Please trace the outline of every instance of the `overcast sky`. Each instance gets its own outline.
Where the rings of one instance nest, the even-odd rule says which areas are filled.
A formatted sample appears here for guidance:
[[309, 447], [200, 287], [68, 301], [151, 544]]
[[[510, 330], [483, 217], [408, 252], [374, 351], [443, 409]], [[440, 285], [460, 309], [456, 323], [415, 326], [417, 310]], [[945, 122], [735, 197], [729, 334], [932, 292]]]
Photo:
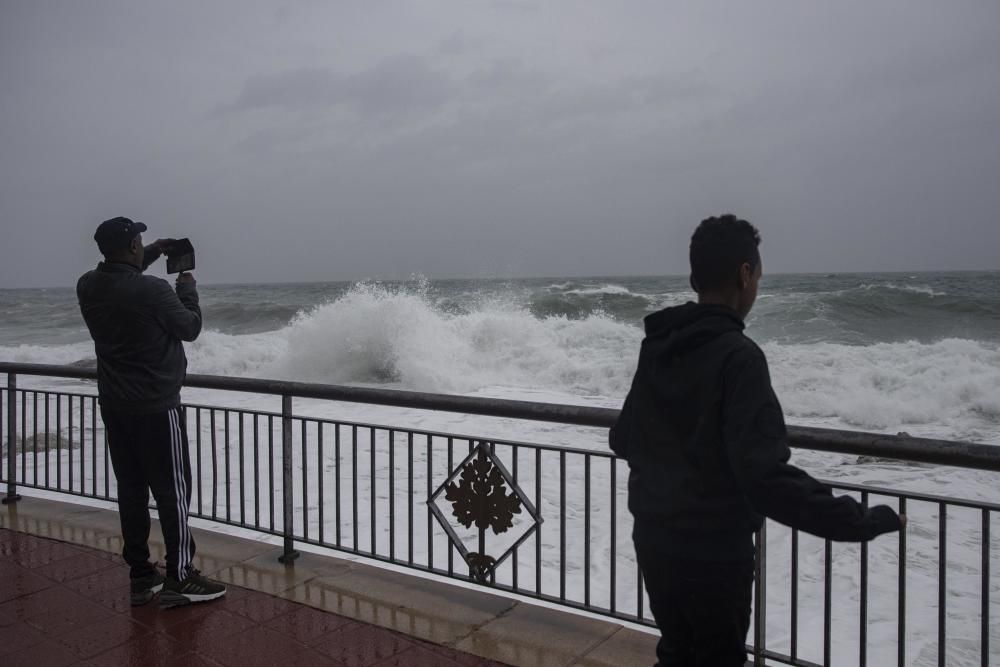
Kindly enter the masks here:
[[149, 224], [148, 238], [190, 236], [198, 249], [199, 279], [210, 283], [335, 280], [370, 278], [673, 274], [686, 272], [687, 241], [696, 222], [707, 215], [733, 211], [761, 227], [765, 271], [1000, 269], [1000, 2], [993, 0], [688, 1], [534, 0], [214, 2], [0, 0], [0, 287], [70, 285], [98, 259], [92, 231], [105, 218], [123, 214]]

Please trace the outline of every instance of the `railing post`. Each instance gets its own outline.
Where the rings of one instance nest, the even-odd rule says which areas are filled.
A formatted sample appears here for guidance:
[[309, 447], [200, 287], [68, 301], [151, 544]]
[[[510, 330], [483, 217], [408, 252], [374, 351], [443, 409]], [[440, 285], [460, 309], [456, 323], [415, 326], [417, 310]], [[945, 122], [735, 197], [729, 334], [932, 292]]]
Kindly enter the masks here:
[[283, 553], [278, 560], [283, 563], [292, 563], [300, 554], [293, 548], [293, 462], [292, 395], [282, 394], [282, 438], [283, 504], [283, 534], [284, 540]]
[[22, 498], [16, 492], [16, 461], [15, 452], [17, 432], [16, 425], [17, 412], [16, 407], [16, 393], [17, 389], [16, 374], [7, 373], [7, 386], [8, 390], [7, 403], [7, 492], [2, 501], [4, 505], [15, 503]]
[[758, 667], [764, 667], [765, 661], [764, 655], [766, 636], [766, 520], [756, 534], [757, 540], [754, 570], [754, 637], [753, 666]]

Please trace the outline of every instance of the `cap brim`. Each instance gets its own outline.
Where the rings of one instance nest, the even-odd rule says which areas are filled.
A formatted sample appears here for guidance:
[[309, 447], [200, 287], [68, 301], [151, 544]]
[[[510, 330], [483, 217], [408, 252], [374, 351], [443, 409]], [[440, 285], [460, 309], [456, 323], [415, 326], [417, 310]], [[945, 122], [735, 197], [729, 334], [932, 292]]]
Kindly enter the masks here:
[[147, 231], [147, 226], [142, 222], [135, 221], [134, 224], [134, 229], [137, 233], [141, 233]]

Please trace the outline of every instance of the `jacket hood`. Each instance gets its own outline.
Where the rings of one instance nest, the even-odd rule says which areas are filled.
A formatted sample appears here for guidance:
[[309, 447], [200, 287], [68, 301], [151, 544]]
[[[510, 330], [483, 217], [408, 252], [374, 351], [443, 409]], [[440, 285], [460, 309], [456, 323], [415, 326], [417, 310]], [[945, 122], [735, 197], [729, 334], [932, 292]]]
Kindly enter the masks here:
[[661, 347], [661, 352], [673, 356], [698, 348], [724, 334], [733, 331], [742, 331], [745, 327], [744, 322], [734, 310], [726, 306], [688, 302], [684, 305], [667, 308], [647, 316], [644, 321], [647, 342]]

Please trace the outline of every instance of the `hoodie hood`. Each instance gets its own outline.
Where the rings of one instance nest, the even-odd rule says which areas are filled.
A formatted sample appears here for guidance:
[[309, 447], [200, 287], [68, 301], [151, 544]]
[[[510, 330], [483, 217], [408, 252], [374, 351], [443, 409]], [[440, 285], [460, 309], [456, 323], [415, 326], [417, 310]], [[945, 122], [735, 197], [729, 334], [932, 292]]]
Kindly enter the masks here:
[[745, 324], [734, 310], [726, 306], [688, 302], [684, 305], [667, 308], [647, 316], [644, 320], [646, 343], [655, 344], [660, 350], [661, 354], [665, 353], [669, 356], [677, 356], [706, 344], [724, 334], [735, 331], [743, 331]]

